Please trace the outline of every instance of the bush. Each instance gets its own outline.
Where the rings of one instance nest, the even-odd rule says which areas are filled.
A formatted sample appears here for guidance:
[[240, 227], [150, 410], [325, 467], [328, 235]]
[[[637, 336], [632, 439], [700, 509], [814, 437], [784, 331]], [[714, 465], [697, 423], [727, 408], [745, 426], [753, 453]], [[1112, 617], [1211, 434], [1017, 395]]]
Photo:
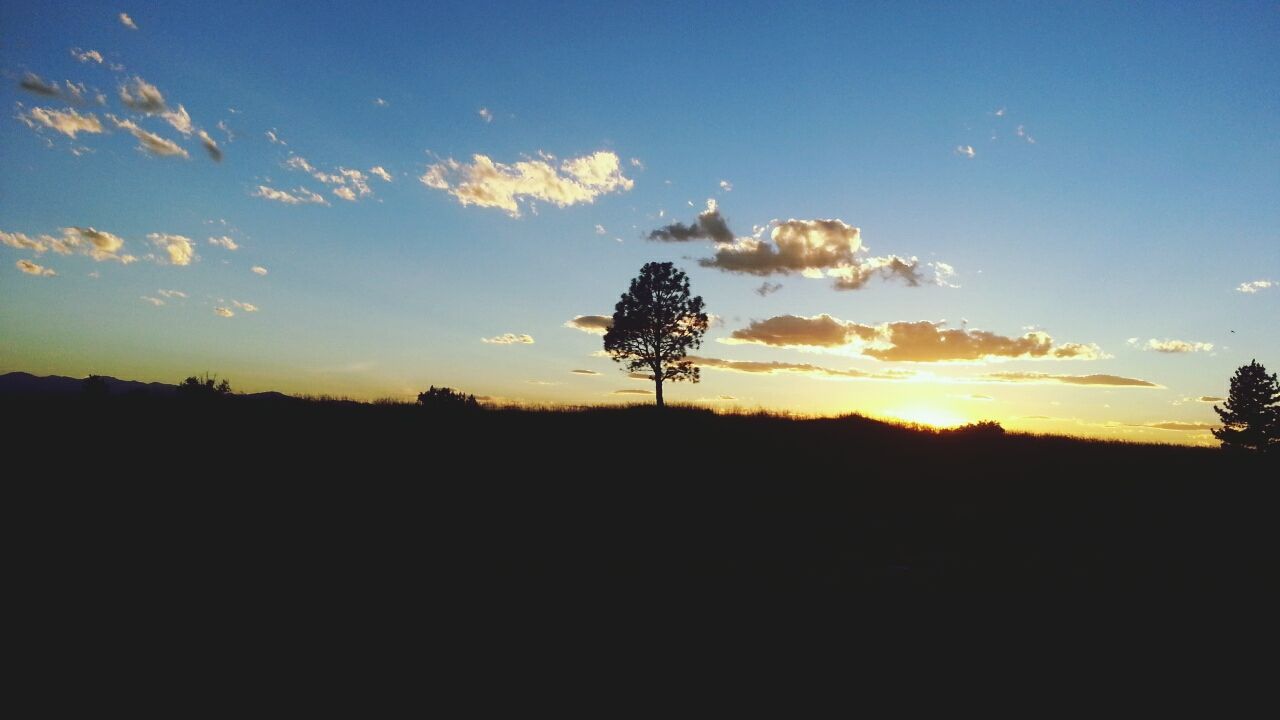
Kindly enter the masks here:
[[473, 410], [478, 409], [479, 405], [474, 395], [468, 395], [447, 387], [439, 387], [431, 386], [429, 390], [418, 394], [418, 404], [425, 408], [435, 410]]

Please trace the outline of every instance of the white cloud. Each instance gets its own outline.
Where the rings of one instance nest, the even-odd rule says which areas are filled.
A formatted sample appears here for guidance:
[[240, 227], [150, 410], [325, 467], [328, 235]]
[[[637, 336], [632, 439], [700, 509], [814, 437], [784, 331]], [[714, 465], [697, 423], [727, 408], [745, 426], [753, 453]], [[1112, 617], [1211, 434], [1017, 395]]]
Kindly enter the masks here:
[[533, 344], [534, 340], [530, 335], [524, 334], [505, 333], [505, 334], [491, 338], [482, 338], [481, 341], [485, 343], [505, 345], [520, 344]]
[[179, 156], [185, 158], [189, 158], [187, 151], [172, 141], [142, 129], [131, 120], [122, 120], [112, 115], [106, 116], [119, 128], [129, 131], [139, 142], [139, 149], [158, 156]]
[[486, 108], [483, 107], [478, 110], [477, 114], [482, 118], [484, 122], [491, 123], [493, 116], [492, 112]]
[[151, 304], [156, 307], [160, 307], [166, 305], [165, 301], [159, 298], [154, 297], [150, 296], [140, 296], [140, 299]]
[[607, 230], [600, 224], [595, 224], [594, 230], [597, 235], [607, 235]]
[[193, 131], [192, 121], [184, 106], [179, 104], [178, 109], [161, 112], [160, 117], [185, 136], [190, 136]]
[[582, 203], [591, 203], [600, 195], [631, 190], [635, 182], [623, 176], [618, 155], [605, 150], [590, 154], [565, 160], [556, 165], [554, 156], [539, 152], [538, 159], [523, 160], [510, 164], [495, 163], [487, 155], [473, 155], [471, 164], [461, 163], [451, 158], [429, 166], [419, 181], [431, 188], [446, 191], [465, 206], [472, 205], [502, 209], [514, 218], [521, 215], [521, 202], [542, 201], [561, 207]]
[[721, 180], [719, 183], [720, 188], [725, 192], [729, 192], [733, 190], [733, 185], [730, 181], [726, 180]]
[[260, 266], [253, 266], [251, 269], [252, 272], [260, 276], [264, 276], [268, 274], [268, 270], [264, 267]]
[[375, 166], [369, 170], [370, 173], [380, 178], [386, 182], [392, 182], [393, 178], [391, 174], [381, 166]]
[[247, 313], [257, 312], [259, 308], [252, 304], [243, 302], [236, 300], [231, 300], [232, 304], [239, 309]]
[[302, 156], [293, 155], [285, 163], [286, 168], [306, 172], [316, 179], [326, 184], [337, 186], [331, 192], [342, 199], [354, 202], [359, 198], [370, 196], [374, 194], [368, 183], [368, 176], [358, 170], [340, 167], [334, 172], [325, 172], [315, 167]]
[[169, 289], [158, 289], [158, 294], [166, 298], [178, 298], [185, 299], [189, 296], [185, 292]]
[[971, 159], [976, 156], [976, 150], [970, 145], [960, 145], [954, 149], [955, 154]]
[[165, 251], [169, 263], [176, 266], [188, 266], [197, 257], [191, 239], [181, 235], [161, 233], [151, 233], [147, 236], [152, 244]]
[[274, 130], [269, 130], [264, 134], [267, 138], [272, 144], [276, 144], [284, 146], [287, 146], [287, 143], [278, 137], [278, 136]]
[[291, 192], [275, 189], [261, 184], [253, 194], [254, 197], [260, 197], [265, 199], [292, 205], [301, 204], [312, 204], [329, 205], [328, 201], [318, 194], [304, 188], [300, 187]]
[[220, 306], [214, 308], [214, 313], [220, 316], [226, 318], [230, 318], [235, 316], [235, 312], [229, 308]]
[[120, 253], [124, 246], [124, 240], [114, 234], [91, 227], [62, 227], [63, 237], [60, 242], [62, 247], [54, 250], [64, 255], [75, 249], [97, 261], [117, 261], [123, 264], [129, 264], [137, 260], [136, 256]]
[[37, 276], [55, 276], [58, 274], [53, 270], [24, 259], [20, 259], [16, 261], [15, 266], [21, 271], [26, 274]]
[[644, 163], [638, 158], [633, 157], [629, 159], [629, 164], [639, 170], [644, 171], [645, 167]]
[[1280, 284], [1272, 280], [1257, 280], [1241, 283], [1236, 289], [1237, 292], [1252, 294], [1256, 293], [1260, 290], [1272, 288]]
[[30, 128], [38, 130], [41, 126], [52, 129], [73, 139], [80, 133], [99, 134], [103, 132], [103, 127], [99, 119], [93, 113], [79, 114], [76, 110], [68, 108], [64, 111], [60, 111], [49, 108], [34, 107], [16, 117]]
[[49, 249], [49, 241], [55, 240], [47, 235], [36, 238], [32, 238], [23, 233], [11, 233], [0, 230], [0, 244], [2, 244], [15, 249], [32, 251], [38, 255], [42, 254]]
[[390, 104], [390, 102], [380, 97], [374, 99], [373, 104], [378, 107], [388, 107]]
[[71, 48], [71, 55], [81, 62], [95, 62], [101, 65], [104, 61], [103, 57], [97, 50], [82, 50], [79, 48]]
[[137, 26], [131, 17], [127, 13], [121, 12], [119, 15], [119, 22], [124, 26], [132, 30], [138, 30]]
[[1021, 138], [1030, 144], [1035, 144], [1036, 140], [1026, 131], [1024, 125], [1018, 125], [1015, 132], [1018, 137]]
[[1006, 113], [1006, 107], [1001, 107], [996, 110], [992, 113], [997, 117], [1003, 117]]
[[1193, 342], [1172, 339], [1166, 340], [1159, 340], [1152, 338], [1146, 344], [1144, 349], [1169, 354], [1176, 354], [1213, 351], [1213, 343]]
[[356, 203], [357, 199], [355, 192], [345, 186], [335, 188], [332, 190], [333, 194], [341, 198]]
[[209, 244], [221, 247], [230, 251], [238, 250], [239, 246], [234, 239], [228, 236], [223, 236], [221, 237], [209, 237], [208, 240]]

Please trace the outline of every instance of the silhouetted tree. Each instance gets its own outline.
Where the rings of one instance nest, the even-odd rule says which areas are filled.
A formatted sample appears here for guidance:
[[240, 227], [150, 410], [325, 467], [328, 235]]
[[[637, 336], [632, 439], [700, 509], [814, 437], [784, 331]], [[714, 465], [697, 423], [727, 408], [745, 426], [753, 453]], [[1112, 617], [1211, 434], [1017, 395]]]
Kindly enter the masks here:
[[428, 391], [423, 392], [418, 395], [418, 404], [425, 408], [437, 410], [469, 410], [478, 409], [479, 405], [474, 395], [468, 395], [447, 387], [438, 388], [431, 386]]
[[685, 359], [688, 349], [700, 347], [701, 338], [708, 326], [708, 319], [701, 296], [691, 296], [687, 275], [669, 263], [650, 262], [645, 264], [615, 307], [611, 325], [604, 337], [604, 348], [615, 362], [625, 363], [626, 370], [633, 372], [648, 370], [655, 385], [657, 407], [663, 407], [663, 382], [685, 380], [696, 383], [700, 380], [699, 369]]
[[216, 375], [211, 376], [206, 373], [201, 376], [188, 376], [177, 388], [179, 397], [193, 400], [219, 398], [230, 395], [232, 391], [229, 381], [225, 378], [219, 381]]
[[1222, 407], [1213, 406], [1225, 426], [1211, 431], [1220, 440], [1224, 449], [1239, 449], [1255, 451], [1275, 451], [1280, 449], [1280, 385], [1275, 374], [1268, 375], [1264, 367], [1254, 359], [1250, 364], [1237, 369], [1230, 382], [1230, 388], [1227, 400]]

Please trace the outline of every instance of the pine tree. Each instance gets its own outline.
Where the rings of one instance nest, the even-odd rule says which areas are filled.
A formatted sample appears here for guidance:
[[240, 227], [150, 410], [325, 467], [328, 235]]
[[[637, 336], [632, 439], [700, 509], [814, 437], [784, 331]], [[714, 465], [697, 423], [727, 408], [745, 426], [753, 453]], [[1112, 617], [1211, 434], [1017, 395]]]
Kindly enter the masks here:
[[1223, 448], [1263, 452], [1280, 450], [1280, 382], [1275, 374], [1267, 374], [1264, 366], [1254, 360], [1248, 365], [1239, 367], [1231, 379], [1228, 398], [1222, 407], [1213, 406], [1225, 426], [1211, 431], [1221, 441]]

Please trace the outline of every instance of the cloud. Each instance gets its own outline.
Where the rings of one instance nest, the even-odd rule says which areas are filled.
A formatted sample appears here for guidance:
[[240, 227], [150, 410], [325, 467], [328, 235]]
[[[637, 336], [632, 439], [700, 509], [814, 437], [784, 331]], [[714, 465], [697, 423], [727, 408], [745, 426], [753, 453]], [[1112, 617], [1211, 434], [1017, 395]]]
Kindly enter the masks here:
[[1003, 117], [1007, 111], [1005, 107], [1001, 107], [996, 110], [992, 113], [997, 117]]
[[388, 107], [390, 104], [390, 102], [380, 97], [374, 99], [373, 104], [378, 107]]
[[995, 399], [990, 396], [982, 394], [973, 394], [968, 396], [968, 399], [982, 401], [992, 401]]
[[204, 130], [199, 130], [198, 134], [201, 140], [202, 145], [212, 159], [216, 162], [221, 162], [223, 155], [222, 151], [217, 144]]
[[1256, 293], [1260, 290], [1275, 287], [1280, 284], [1272, 280], [1257, 280], [1241, 283], [1236, 289], [1237, 292], [1252, 294]]
[[569, 371], [572, 373], [581, 375], [592, 376], [597, 376], [602, 374], [596, 371], [583, 369], [576, 369]]
[[[167, 109], [165, 99], [157, 87], [147, 82], [140, 77], [136, 76], [130, 82], [120, 86], [118, 91], [121, 100], [126, 106], [149, 115], [164, 113]], [[185, 116], [185, 110], [181, 113]]]
[[822, 378], [849, 379], [902, 380], [913, 376], [912, 372], [892, 370], [879, 372], [867, 372], [854, 369], [846, 370], [838, 370], [809, 364], [766, 361], [738, 361], [687, 355], [688, 360], [697, 366], [720, 370], [753, 374], [798, 374]]
[[73, 139], [80, 133], [99, 134], [103, 132], [103, 127], [99, 119], [92, 113], [81, 114], [70, 108], [60, 111], [49, 108], [34, 107], [25, 113], [18, 115], [18, 119], [31, 128], [37, 130], [41, 127], [50, 128]]
[[1159, 388], [1163, 386], [1143, 380], [1104, 374], [1082, 375], [1056, 375], [1039, 373], [1015, 372], [987, 373], [983, 378], [997, 382], [1031, 383], [1038, 384], [1065, 384], [1095, 386]]
[[137, 260], [135, 256], [119, 254], [125, 244], [123, 239], [111, 233], [104, 231], [100, 231], [92, 227], [67, 227], [62, 229], [63, 233], [62, 244], [67, 249], [74, 248], [98, 261], [118, 261], [124, 264], [129, 264]]
[[209, 237], [208, 240], [209, 244], [221, 247], [230, 251], [238, 250], [239, 246], [234, 239], [228, 236], [223, 236], [221, 237]]
[[714, 397], [710, 397], [698, 398], [697, 402], [735, 402], [739, 399], [734, 396], [728, 395], [721, 395]]
[[763, 297], [767, 296], [780, 290], [784, 286], [780, 283], [771, 283], [765, 280], [762, 285], [754, 290], [754, 292]]
[[1176, 431], [1206, 431], [1220, 426], [1209, 423], [1200, 423], [1173, 421], [1166, 421], [1164, 422], [1148, 423], [1141, 426], [1165, 430]]
[[1021, 138], [1030, 144], [1035, 144], [1036, 140], [1025, 130], [1025, 126], [1021, 125], [1018, 125], [1015, 132], [1018, 137]]
[[158, 289], [158, 294], [166, 298], [178, 298], [185, 299], [189, 296], [185, 292], [169, 289]]
[[343, 186], [332, 189], [333, 194], [345, 200], [353, 202], [357, 202], [357, 197], [354, 191], [347, 187]]
[[735, 238], [726, 221], [720, 214], [715, 199], [708, 199], [706, 208], [692, 225], [686, 225], [677, 222], [649, 232], [648, 239], [669, 242], [679, 242], [708, 239], [720, 243], [732, 243]]
[[811, 317], [788, 315], [753, 321], [745, 328], [734, 331], [724, 342], [728, 344], [753, 344], [802, 349], [825, 348], [848, 348], [881, 361], [932, 362], [989, 360], [994, 359], [1097, 359], [1104, 356], [1100, 348], [1091, 344], [1070, 343], [1055, 346], [1052, 337], [1041, 331], [1034, 331], [1015, 338], [980, 330], [946, 329], [934, 321], [891, 322], [873, 326], [840, 320], [826, 314]]
[[260, 276], [264, 276], [268, 274], [268, 270], [264, 267], [260, 266], [253, 266], [251, 269], [252, 272]]
[[539, 152], [538, 159], [523, 160], [510, 164], [495, 163], [487, 156], [480, 154], [473, 155], [471, 164], [461, 163], [451, 158], [429, 166], [419, 179], [425, 186], [447, 192], [464, 206], [473, 205], [503, 209], [513, 218], [521, 215], [521, 202], [543, 201], [561, 207], [582, 203], [593, 203], [596, 197], [604, 194], [629, 191], [635, 183], [622, 174], [618, 156], [612, 152], [600, 151], [595, 153], [565, 160], [556, 165], [554, 156]]
[[481, 341], [485, 343], [505, 345], [520, 344], [533, 344], [534, 340], [530, 335], [524, 334], [505, 333], [505, 334], [489, 338], [482, 338]]
[[274, 189], [261, 184], [252, 196], [291, 205], [302, 204], [312, 204], [329, 205], [328, 201], [318, 194], [304, 188], [300, 187], [291, 192]]
[[235, 316], [235, 312], [229, 308], [225, 307], [215, 307], [213, 311], [218, 315], [225, 318], [230, 318]]
[[27, 72], [24, 77], [18, 84], [21, 88], [35, 94], [47, 97], [57, 97], [61, 95], [60, 89], [56, 83], [48, 83], [34, 73]]
[[232, 304], [239, 309], [247, 313], [257, 312], [259, 308], [252, 304], [243, 302], [236, 300], [231, 300]]
[[122, 120], [112, 115], [106, 115], [118, 128], [128, 130], [139, 142], [139, 149], [158, 156], [180, 156], [184, 158], [189, 158], [187, 151], [172, 141], [142, 129], [131, 120]]
[[72, 48], [70, 51], [71, 55], [81, 62], [95, 62], [101, 65], [104, 61], [103, 57], [97, 50], [82, 50], [79, 48]]
[[607, 231], [601, 224], [597, 224], [594, 226], [594, 230], [597, 235], [606, 235]]
[[654, 394], [654, 390], [642, 389], [623, 389], [619, 390], [615, 390], [612, 394], [621, 395], [650, 395]]
[[179, 104], [178, 109], [167, 111], [160, 113], [160, 117], [185, 136], [190, 136], [193, 131], [192, 121], [184, 106]]
[[1192, 342], [1171, 339], [1166, 340], [1149, 339], [1143, 349], [1169, 354], [1176, 354], [1211, 351], [1214, 347], [1212, 343]]
[[1222, 402], [1226, 399], [1222, 397], [1209, 396], [1202, 396], [1197, 398], [1197, 402], [1206, 403], [1211, 403]]
[[26, 274], [37, 276], [56, 276], [57, 274], [54, 270], [24, 259], [20, 259], [16, 261], [15, 266], [21, 271]]
[[188, 266], [196, 257], [193, 244], [190, 238], [180, 235], [161, 233], [151, 233], [147, 236], [152, 244], [165, 251], [167, 255], [169, 264], [177, 266]]
[[960, 156], [970, 159], [974, 158], [976, 155], [975, 149], [970, 145], [960, 145], [955, 147], [954, 153]]
[[933, 262], [929, 265], [934, 268], [934, 282], [937, 286], [952, 288], [959, 288], [960, 286], [950, 282], [957, 274], [953, 266], [947, 263], [941, 262]]
[[317, 168], [311, 164], [303, 157], [294, 155], [285, 162], [285, 167], [306, 172], [316, 179], [328, 185], [336, 186], [330, 191], [335, 195], [347, 201], [356, 202], [358, 198], [370, 196], [374, 193], [368, 183], [368, 177], [362, 171], [338, 167], [335, 172], [326, 172]]
[[386, 182], [392, 182], [393, 178], [391, 174], [381, 166], [375, 166], [369, 170], [370, 173], [380, 178]]
[[121, 24], [127, 28], [134, 30], [138, 30], [137, 26], [130, 16], [127, 13], [121, 12], [118, 17]]
[[272, 130], [265, 131], [265, 135], [269, 141], [273, 144], [279, 144], [277, 145], [287, 146], [287, 143], [279, 138], [277, 134]]
[[564, 326], [582, 331], [588, 333], [600, 335], [604, 335], [612, 324], [612, 316], [588, 315], [579, 315], [565, 323]]
[[478, 116], [482, 118], [485, 123], [491, 123], [493, 118], [492, 112], [486, 108], [482, 107], [477, 111]]
[[23, 233], [10, 233], [0, 230], [0, 244], [16, 249], [33, 251], [37, 255], [42, 254], [50, 249], [50, 242], [56, 239], [46, 235], [36, 238], [32, 238]]
[[155, 297], [147, 296], [140, 296], [140, 299], [151, 304], [156, 307], [160, 307], [166, 304], [164, 300]]
[[729, 192], [733, 190], [733, 185], [730, 181], [726, 180], [722, 180], [719, 182], [719, 186], [724, 192]]

